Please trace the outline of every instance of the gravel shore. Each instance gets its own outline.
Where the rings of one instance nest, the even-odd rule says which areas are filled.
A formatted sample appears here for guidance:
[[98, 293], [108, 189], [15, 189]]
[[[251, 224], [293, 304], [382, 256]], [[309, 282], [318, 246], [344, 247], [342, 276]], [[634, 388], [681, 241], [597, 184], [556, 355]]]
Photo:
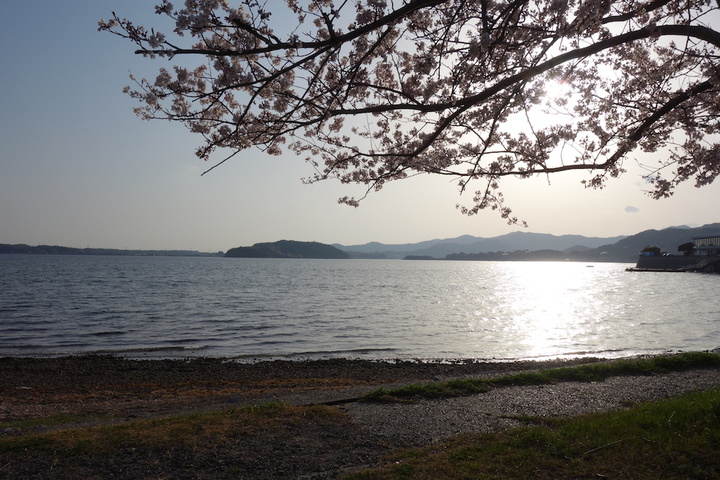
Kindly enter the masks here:
[[488, 362], [458, 361], [438, 362], [396, 361], [388, 362], [342, 359], [240, 363], [223, 359], [205, 358], [182, 360], [135, 360], [109, 356], [78, 356], [55, 358], [0, 358], [0, 418], [22, 418], [59, 413], [69, 413], [81, 409], [86, 412], [111, 410], [115, 415], [125, 409], [135, 415], [156, 414], [174, 410], [278, 400], [296, 404], [320, 403], [355, 396], [378, 387], [393, 384], [431, 381], [471, 376], [496, 376], [511, 372], [578, 364], [595, 360], [578, 360], [539, 362]]
[[[514, 418], [523, 415], [546, 416], [571, 416], [592, 412], [623, 408], [635, 403], [680, 395], [685, 392], [720, 386], [720, 369], [714, 368], [645, 376], [620, 376], [593, 383], [568, 382], [541, 386], [507, 387], [472, 396], [398, 404], [357, 403], [351, 400], [375, 388], [467, 377], [491, 377], [524, 371], [594, 362], [598, 359], [542, 362], [379, 362], [341, 359], [237, 363], [219, 359], [173, 360], [133, 360], [102, 356], [54, 358], [0, 358], [0, 420], [43, 417], [59, 414], [101, 414], [115, 422], [195, 411], [219, 410], [237, 405], [276, 401], [299, 405], [334, 402], [345, 420], [324, 424], [289, 425], [279, 431], [230, 443], [207, 458], [203, 452], [194, 452], [191, 460], [173, 460], [161, 465], [153, 464], [153, 474], [148, 474], [149, 465], [139, 458], [115, 459], [107, 464], [63, 469], [62, 461], [50, 470], [46, 458], [0, 457], [0, 478], [72, 478], [80, 471], [97, 478], [178, 477], [201, 478], [335, 478], [342, 473], [377, 464], [383, 455], [395, 448], [427, 445], [457, 433], [495, 431], [520, 425]], [[15, 428], [0, 429], [0, 436], [17, 435], [28, 432]], [[90, 421], [51, 427], [56, 429], [92, 426]], [[230, 464], [244, 474], [233, 477], [220, 467]], [[33, 433], [50, 427], [33, 427]]]

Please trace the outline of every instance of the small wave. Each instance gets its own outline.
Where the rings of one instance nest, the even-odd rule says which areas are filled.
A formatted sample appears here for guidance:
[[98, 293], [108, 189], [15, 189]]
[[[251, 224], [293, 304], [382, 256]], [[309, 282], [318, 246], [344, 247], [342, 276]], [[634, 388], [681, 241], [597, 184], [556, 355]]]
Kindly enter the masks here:
[[183, 344], [195, 344], [197, 345], [200, 340], [197, 338], [190, 338], [184, 339], [180, 338], [178, 339], [174, 339], [168, 340], [164, 342], [171, 345], [167, 347], [152, 347], [155, 348], [176, 348], [180, 349], [187, 348], [194, 348], [191, 346], [180, 346]]
[[604, 349], [602, 350], [589, 350], [565, 352], [543, 355], [492, 359], [492, 361], [507, 361], [511, 362], [516, 361], [540, 361], [560, 359], [573, 359], [592, 358], [609, 359], [628, 358], [651, 355], [679, 353], [681, 350], [654, 349], [650, 350], [622, 349]]
[[12, 313], [20, 311], [26, 309], [31, 309], [35, 308], [35, 305], [30, 303], [17, 303], [15, 304], [11, 304], [0, 307], [0, 313]]
[[270, 359], [308, 359], [327, 358], [365, 358], [369, 357], [376, 358], [394, 358], [401, 349], [389, 348], [360, 348], [358, 349], [328, 350], [319, 350], [285, 353], [251, 353], [229, 357], [233, 360], [240, 361], [244, 361], [256, 359], [261, 359], [265, 360]]
[[402, 349], [390, 348], [358, 348], [356, 349], [330, 350], [306, 351], [294, 353], [292, 355], [301, 356], [310, 356], [315, 357], [319, 356], [344, 357], [350, 357], [359, 355], [366, 356], [391, 355], [396, 355]]
[[156, 357], [161, 358], [171, 358], [180, 355], [184, 357], [190, 354], [204, 350], [209, 347], [205, 345], [189, 345], [187, 346], [164, 346], [142, 347], [117, 348], [99, 349], [76, 351], [71, 351], [63, 353], [58, 352], [51, 354], [55, 356], [72, 355], [115, 355], [127, 358]]
[[[45, 350], [47, 347], [43, 345], [23, 344], [13, 344], [8, 350], [15, 351], [19, 351], [40, 350]], [[0, 354], [5, 354], [3, 352], [4, 348], [0, 350]]]
[[105, 331], [101, 332], [97, 332], [92, 335], [98, 337], [103, 336], [115, 336], [124, 335], [128, 332], [120, 331]]
[[48, 328], [34, 328], [30, 330], [25, 326], [13, 326], [0, 327], [0, 332], [4, 338], [9, 342], [14, 340], [8, 336], [12, 334], [17, 334], [19, 338], [31, 336], [31, 334], [35, 334], [49, 330]]

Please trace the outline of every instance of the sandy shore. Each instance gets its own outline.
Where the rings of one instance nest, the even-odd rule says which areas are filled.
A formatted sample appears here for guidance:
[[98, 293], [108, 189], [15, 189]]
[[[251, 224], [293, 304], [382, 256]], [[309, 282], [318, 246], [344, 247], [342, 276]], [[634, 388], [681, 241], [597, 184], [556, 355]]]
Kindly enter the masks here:
[[[343, 402], [380, 387], [467, 377], [493, 377], [515, 372], [594, 362], [598, 359], [542, 362], [449, 362], [445, 363], [381, 362], [336, 359], [313, 361], [279, 361], [244, 364], [215, 359], [177, 360], [129, 360], [115, 357], [93, 356], [87, 357], [0, 359], [0, 420], [51, 416], [59, 413], [98, 414], [115, 422], [200, 410], [205, 411], [275, 400], [298, 405], [340, 401], [336, 407], [344, 411], [344, 422], [320, 425], [288, 426], [283, 431], [249, 438], [228, 445], [203, 467], [217, 478], [225, 478], [217, 465], [218, 456], [245, 472], [240, 478], [335, 478], [341, 473], [376, 464], [389, 449], [430, 444], [456, 433], [494, 431], [520, 425], [513, 417], [525, 415], [568, 416], [627, 407], [635, 403], [680, 395], [685, 392], [720, 386], [720, 368], [708, 368], [646, 376], [621, 376], [590, 383], [565, 382], [551, 385], [499, 388], [483, 394], [440, 400], [423, 400], [408, 404], [387, 404]], [[57, 470], [46, 472], [48, 458], [0, 458], [1, 468], [27, 478], [74, 478]], [[128, 462], [116, 460], [87, 472], [104, 479], [109, 471], [117, 478], [134, 478], [148, 467], [135, 457]], [[178, 478], [188, 474], [185, 465], [174, 461], [161, 466], [162, 478]], [[67, 428], [93, 426], [92, 420], [52, 427]], [[0, 435], [18, 435], [27, 432], [12, 428], [0, 430]], [[194, 464], [203, 464], [202, 452], [195, 453]], [[123, 474], [115, 475], [117, 469], [129, 469]], [[43, 431], [44, 427], [32, 427], [29, 431]]]

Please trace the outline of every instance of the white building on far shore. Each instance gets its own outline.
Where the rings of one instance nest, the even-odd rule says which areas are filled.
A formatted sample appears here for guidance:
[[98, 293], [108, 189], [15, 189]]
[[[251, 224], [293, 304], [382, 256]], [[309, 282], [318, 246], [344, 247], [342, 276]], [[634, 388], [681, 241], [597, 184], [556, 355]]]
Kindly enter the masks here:
[[701, 256], [720, 256], [720, 232], [716, 232], [714, 233], [694, 236], [693, 241], [695, 245], [695, 254]]

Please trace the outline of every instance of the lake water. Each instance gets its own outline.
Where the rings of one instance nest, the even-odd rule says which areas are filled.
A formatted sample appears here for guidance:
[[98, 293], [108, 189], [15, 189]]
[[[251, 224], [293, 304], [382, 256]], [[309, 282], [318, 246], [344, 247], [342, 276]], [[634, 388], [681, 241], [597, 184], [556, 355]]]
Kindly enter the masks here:
[[616, 357], [659, 352], [715, 349], [720, 346], [720, 276], [685, 273], [626, 272], [627, 264], [556, 262], [479, 262], [364, 260], [256, 259], [161, 257], [0, 255], [0, 356], [32, 356], [89, 353], [108, 353], [137, 358], [229, 357], [247, 361], [276, 358], [456, 359], [467, 358], [492, 360], [586, 356]]

